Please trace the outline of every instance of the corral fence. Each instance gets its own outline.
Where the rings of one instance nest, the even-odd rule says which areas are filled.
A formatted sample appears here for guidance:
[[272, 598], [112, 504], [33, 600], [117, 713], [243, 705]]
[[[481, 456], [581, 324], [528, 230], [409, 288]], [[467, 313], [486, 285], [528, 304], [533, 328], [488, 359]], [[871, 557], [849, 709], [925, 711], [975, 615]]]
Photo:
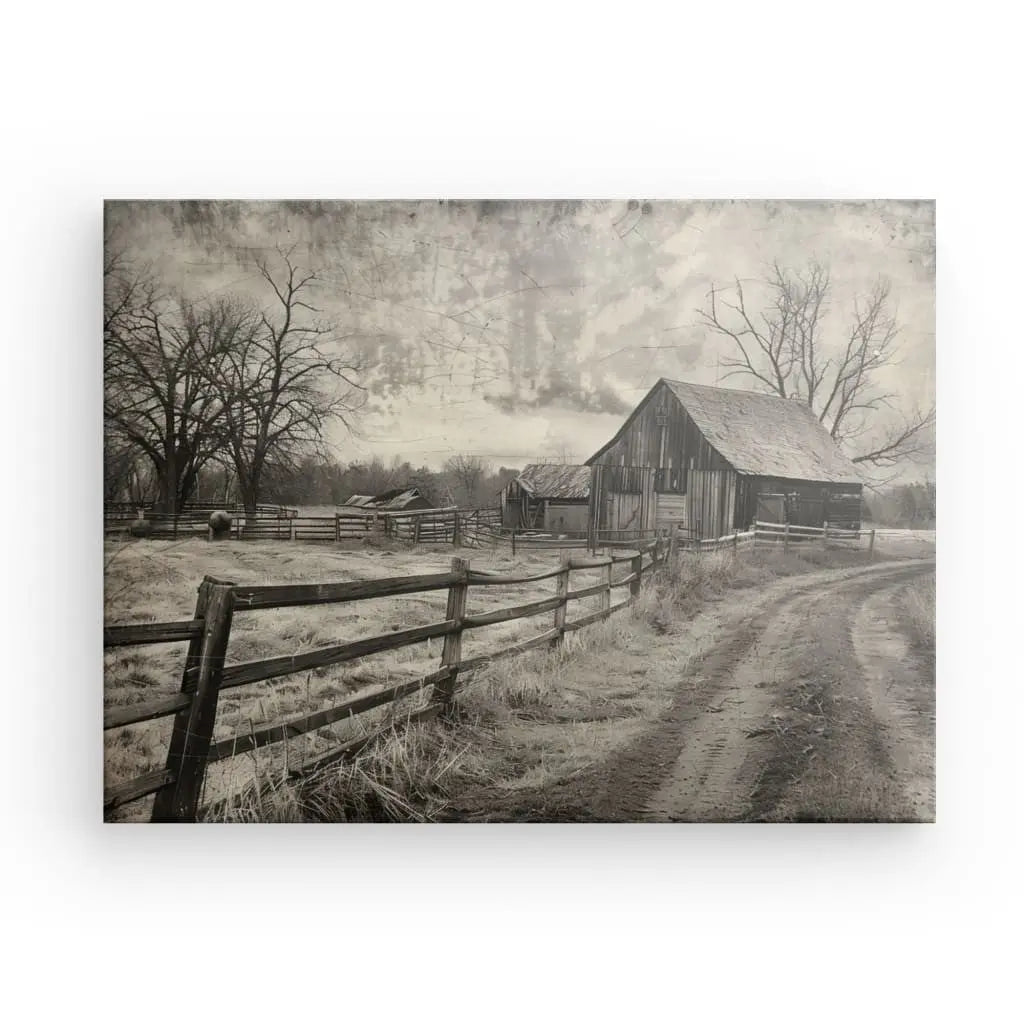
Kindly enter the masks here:
[[[105, 716], [105, 731], [174, 716], [165, 766], [107, 790], [104, 801], [106, 813], [153, 794], [152, 822], [187, 822], [197, 820], [207, 765], [336, 724], [403, 698], [423, 696], [423, 703], [408, 716], [411, 721], [451, 712], [457, 686], [471, 672], [498, 659], [542, 647], [558, 647], [567, 634], [608, 618], [636, 601], [643, 579], [667, 559], [668, 545], [663, 537], [623, 550], [614, 547], [602, 556], [563, 554], [559, 567], [532, 575], [508, 575], [472, 569], [469, 560], [455, 557], [448, 572], [376, 580], [333, 583], [245, 586], [207, 576], [200, 586], [193, 617], [186, 621], [113, 626], [104, 628], [104, 649], [179, 642], [189, 643], [179, 691], [172, 696], [110, 709]], [[226, 690], [351, 661], [443, 637], [439, 669], [422, 677], [349, 697], [331, 707], [277, 725], [257, 729], [214, 743], [219, 695]], [[446, 613], [442, 621], [284, 656], [239, 663], [227, 662], [233, 618], [252, 611], [346, 603], [447, 589]], [[547, 613], [553, 616], [548, 627], [534, 637], [467, 660], [462, 657], [463, 632]], [[469, 610], [471, 590], [482, 586], [511, 588], [554, 579], [556, 592], [549, 598], [475, 614]], [[379, 731], [348, 742], [306, 764], [291, 768], [288, 774], [297, 778], [351, 755], [380, 735]], [[572, 572], [599, 569], [601, 582], [572, 590]], [[598, 609], [571, 621], [567, 615], [574, 602], [596, 596]], [[628, 587], [628, 596], [613, 604], [613, 591]], [[616, 579], [620, 564], [627, 572]]]
[[[210, 536], [209, 517], [212, 511], [225, 510], [233, 517], [229, 537], [234, 540], [283, 540], [325, 542], [365, 539], [375, 535], [407, 542], [475, 546], [480, 535], [500, 528], [501, 514], [498, 508], [459, 509], [455, 507], [437, 509], [387, 512], [342, 507], [332, 516], [309, 516], [300, 514], [299, 510], [264, 506], [257, 507], [255, 514], [247, 514], [244, 508], [226, 508], [222, 505], [208, 508], [190, 507], [175, 516], [142, 510], [148, 524], [146, 536], [155, 539], [175, 539]], [[104, 520], [104, 535], [126, 534], [139, 517], [139, 507], [133, 510], [105, 509]]]
[[[174, 513], [155, 512], [153, 503], [107, 502], [104, 506], [104, 536], [129, 533], [133, 525], [142, 518], [147, 524], [147, 536], [153, 539], [175, 539], [208, 536], [210, 515], [216, 511], [226, 511], [233, 519], [233, 532], [247, 520], [244, 506], [219, 503], [188, 503], [181, 511]], [[257, 505], [248, 521], [275, 525], [276, 536], [289, 536], [288, 522], [298, 519], [299, 509], [273, 505]]]

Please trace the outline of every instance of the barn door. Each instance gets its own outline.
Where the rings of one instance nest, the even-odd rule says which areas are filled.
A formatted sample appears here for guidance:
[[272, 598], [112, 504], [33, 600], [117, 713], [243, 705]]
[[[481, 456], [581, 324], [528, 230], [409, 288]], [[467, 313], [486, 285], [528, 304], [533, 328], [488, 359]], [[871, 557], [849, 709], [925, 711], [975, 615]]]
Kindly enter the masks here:
[[822, 527], [824, 520], [824, 499], [800, 496], [791, 506], [791, 521], [796, 525], [815, 527]]
[[782, 523], [786, 522], [785, 496], [780, 494], [757, 494], [756, 518], [758, 521], [772, 523]]

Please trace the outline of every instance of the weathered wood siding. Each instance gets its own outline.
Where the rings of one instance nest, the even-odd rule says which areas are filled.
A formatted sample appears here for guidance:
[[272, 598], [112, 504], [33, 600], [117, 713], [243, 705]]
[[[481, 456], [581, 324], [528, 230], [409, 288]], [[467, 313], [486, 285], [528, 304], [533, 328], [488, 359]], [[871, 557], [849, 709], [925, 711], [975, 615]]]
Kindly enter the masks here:
[[[862, 486], [856, 485], [748, 476], [739, 476], [736, 505], [738, 524], [745, 527], [756, 519], [764, 519], [766, 511], [771, 508], [779, 515], [778, 509], [784, 508], [785, 519], [795, 524], [820, 527], [826, 520], [838, 526], [859, 528]], [[758, 495], [787, 495], [785, 502], [778, 498], [763, 500], [759, 511]]]
[[678, 526], [686, 529], [688, 524], [686, 495], [665, 492], [655, 494], [655, 524], [659, 530]]
[[502, 526], [507, 529], [515, 529], [522, 528], [528, 516], [528, 497], [526, 493], [516, 480], [511, 480], [505, 488], [502, 494]]
[[585, 534], [587, 530], [588, 514], [588, 505], [586, 501], [552, 500], [545, 502], [544, 519], [543, 527], [545, 531], [563, 533], [578, 533]]
[[703, 538], [717, 538], [723, 536], [734, 528], [737, 474], [731, 470], [692, 470], [689, 475], [687, 494], [687, 520], [693, 535]]
[[720, 537], [734, 527], [737, 474], [709, 443], [664, 383], [641, 404], [616, 442], [593, 460], [594, 467], [632, 467], [647, 471], [640, 486], [630, 479], [625, 487], [618, 484], [624, 477], [614, 471], [604, 474], [600, 489], [599, 530], [650, 530], [681, 521], [698, 537]]

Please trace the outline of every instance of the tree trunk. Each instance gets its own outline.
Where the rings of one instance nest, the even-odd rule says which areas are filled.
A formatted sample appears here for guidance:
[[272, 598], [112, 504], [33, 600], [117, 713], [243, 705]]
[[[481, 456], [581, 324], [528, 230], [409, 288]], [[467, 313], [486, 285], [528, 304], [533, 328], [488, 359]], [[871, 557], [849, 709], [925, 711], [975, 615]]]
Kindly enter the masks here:
[[176, 514], [178, 497], [177, 486], [177, 462], [172, 452], [165, 459], [162, 465], [157, 467], [159, 484], [158, 495], [155, 511], [159, 513], [171, 515]]
[[244, 506], [247, 518], [255, 515], [258, 502], [258, 484], [248, 475], [244, 476], [239, 473], [238, 482], [238, 492]]

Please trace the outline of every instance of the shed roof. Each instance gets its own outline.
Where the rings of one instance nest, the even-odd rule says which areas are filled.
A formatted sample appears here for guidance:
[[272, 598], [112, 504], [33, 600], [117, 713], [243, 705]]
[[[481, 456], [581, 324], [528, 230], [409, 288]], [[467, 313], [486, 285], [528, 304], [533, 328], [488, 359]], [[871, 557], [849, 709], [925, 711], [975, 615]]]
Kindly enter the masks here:
[[417, 488], [410, 488], [396, 492], [388, 492], [377, 497], [379, 507], [389, 510], [401, 510], [417, 502], [429, 504]]
[[[741, 474], [787, 479], [860, 484], [864, 480], [857, 468], [842, 452], [810, 408], [801, 402], [759, 393], [662, 379], [659, 384], [664, 384], [679, 401], [708, 442]], [[628, 426], [629, 420], [614, 438], [599, 454], [607, 449]], [[656, 385], [640, 405], [647, 402], [657, 389]]]
[[353, 495], [346, 500], [345, 506], [354, 506], [392, 511], [401, 510], [418, 501], [422, 503], [426, 500], [418, 489], [414, 487], [405, 489], [401, 488], [392, 489], [375, 496], [365, 495]]
[[518, 482], [535, 498], [559, 499], [589, 499], [591, 472], [589, 466], [584, 466], [556, 464], [531, 464], [526, 466], [517, 478]]

